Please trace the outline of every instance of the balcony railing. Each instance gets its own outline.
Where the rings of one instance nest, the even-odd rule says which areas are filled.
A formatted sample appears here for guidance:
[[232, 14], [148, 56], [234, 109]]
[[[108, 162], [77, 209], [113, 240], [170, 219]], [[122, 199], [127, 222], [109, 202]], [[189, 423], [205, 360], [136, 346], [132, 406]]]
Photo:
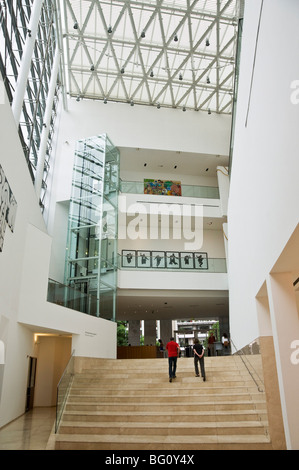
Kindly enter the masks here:
[[[215, 199], [220, 199], [219, 192], [219, 188], [217, 187], [202, 186], [188, 185], [181, 185], [182, 197], [204, 198]], [[144, 194], [144, 182], [124, 181], [120, 180], [120, 189], [121, 193]]]
[[48, 290], [47, 301], [61, 306], [87, 314], [94, 316], [97, 316], [97, 304], [98, 300], [95, 296], [81, 292], [80, 290], [75, 288], [71, 286], [68, 286], [51, 279], [48, 279]]
[[168, 271], [184, 271], [212, 273], [226, 273], [227, 271], [226, 258], [208, 258], [207, 253], [172, 252], [132, 250], [123, 250], [119, 257], [119, 269], [131, 270], [158, 271], [164, 270]]
[[[213, 273], [227, 273], [226, 258], [208, 258], [206, 253], [166, 252], [138, 252], [134, 250], [123, 250], [122, 254], [118, 254], [118, 269], [127, 270], [160, 271], [175, 271]], [[48, 288], [47, 301], [79, 312], [94, 316], [98, 316], [98, 304], [101, 301], [102, 295], [100, 299], [93, 295], [82, 292], [80, 289], [60, 283], [49, 278], [48, 283]], [[103, 299], [105, 300], [105, 293], [103, 293]], [[109, 319], [109, 315], [104, 316]]]

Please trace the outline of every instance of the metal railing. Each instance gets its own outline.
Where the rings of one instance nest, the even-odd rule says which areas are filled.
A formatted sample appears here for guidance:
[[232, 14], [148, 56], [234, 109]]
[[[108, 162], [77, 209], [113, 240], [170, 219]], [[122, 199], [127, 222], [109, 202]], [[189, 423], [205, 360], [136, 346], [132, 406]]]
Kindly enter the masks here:
[[73, 380], [74, 374], [74, 356], [75, 350], [73, 350], [70, 358], [67, 365], [57, 386], [56, 410], [55, 433], [57, 433], [62, 416], [65, 406], [70, 389]]
[[251, 377], [256, 385], [259, 392], [263, 393], [265, 389], [263, 380], [261, 378], [256, 370], [250, 361], [248, 355], [245, 354], [243, 350], [238, 350], [234, 343], [232, 339], [230, 337], [230, 341], [232, 345], [235, 350], [235, 354], [240, 358]]

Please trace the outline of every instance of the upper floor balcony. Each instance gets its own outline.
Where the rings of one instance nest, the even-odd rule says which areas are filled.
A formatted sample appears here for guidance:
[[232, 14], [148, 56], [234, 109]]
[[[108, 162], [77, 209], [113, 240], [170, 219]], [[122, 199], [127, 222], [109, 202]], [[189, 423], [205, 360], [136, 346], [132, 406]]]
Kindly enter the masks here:
[[123, 250], [119, 257], [118, 286], [121, 289], [138, 289], [146, 290], [151, 289], [176, 291], [187, 290], [201, 290], [205, 291], [212, 290], [228, 290], [226, 258], [209, 258], [207, 253], [201, 252], [177, 252], [173, 251], [165, 252], [161, 251], [131, 250]]
[[[186, 185], [182, 184], [180, 187], [180, 197], [186, 197], [210, 199], [220, 199], [219, 188], [210, 186], [194, 185]], [[159, 195], [163, 195], [163, 189], [159, 192], [155, 191], [147, 190], [145, 182], [135, 181], [126, 181], [120, 180], [120, 192], [124, 194], [124, 193], [133, 194], [144, 194]], [[175, 194], [170, 194], [165, 191], [164, 194], [166, 196], [175, 196]]]

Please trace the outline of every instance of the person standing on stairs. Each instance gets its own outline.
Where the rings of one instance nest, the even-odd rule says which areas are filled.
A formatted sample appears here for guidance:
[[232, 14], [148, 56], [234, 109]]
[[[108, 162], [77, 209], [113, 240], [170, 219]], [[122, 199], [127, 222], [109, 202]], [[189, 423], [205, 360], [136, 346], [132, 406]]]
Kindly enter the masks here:
[[169, 382], [172, 382], [172, 379], [177, 377], [176, 376], [177, 359], [180, 349], [179, 344], [175, 342], [173, 337], [171, 337], [169, 342], [168, 342], [166, 346], [166, 350], [168, 351], [169, 373]]
[[206, 379], [205, 375], [204, 356], [204, 352], [205, 352], [203, 347], [199, 342], [198, 338], [195, 338], [193, 347], [194, 355], [194, 364], [196, 377], [197, 377], [201, 376], [199, 375], [198, 362], [200, 363], [201, 373], [204, 382]]

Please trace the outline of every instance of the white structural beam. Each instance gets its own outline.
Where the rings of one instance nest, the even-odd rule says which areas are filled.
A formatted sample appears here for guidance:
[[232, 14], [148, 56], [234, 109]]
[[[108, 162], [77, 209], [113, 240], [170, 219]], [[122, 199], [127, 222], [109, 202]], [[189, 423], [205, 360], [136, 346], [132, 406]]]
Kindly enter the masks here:
[[60, 53], [59, 48], [57, 45], [53, 64], [49, 89], [44, 119], [38, 158], [35, 181], [35, 188], [37, 196], [39, 197], [41, 189], [43, 176], [44, 172], [44, 166], [47, 147], [48, 138], [51, 119], [52, 114], [53, 104], [57, 82], [57, 78], [59, 69], [60, 59]]
[[12, 110], [17, 127], [19, 125], [26, 88], [35, 44], [43, 3], [44, 0], [35, 0], [33, 3], [32, 11], [28, 28], [28, 32], [25, 45], [18, 77], [15, 95], [12, 105]]

